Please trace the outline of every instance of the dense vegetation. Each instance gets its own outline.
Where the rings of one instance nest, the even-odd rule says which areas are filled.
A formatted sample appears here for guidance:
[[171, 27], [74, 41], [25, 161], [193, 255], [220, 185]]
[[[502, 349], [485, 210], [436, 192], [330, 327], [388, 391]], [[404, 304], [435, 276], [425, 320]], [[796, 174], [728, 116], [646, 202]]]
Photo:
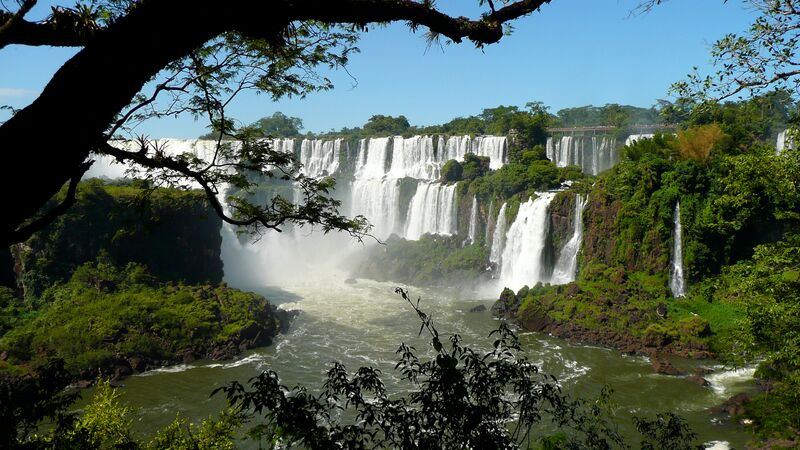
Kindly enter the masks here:
[[[119, 182], [107, 183], [96, 178], [79, 184], [76, 191], [77, 204], [26, 242], [13, 248], [17, 267], [17, 283], [25, 298], [35, 299], [49, 286], [69, 279], [76, 267], [93, 260], [103, 253], [116, 264], [123, 266], [129, 262], [143, 263], [153, 275], [164, 281], [204, 282], [219, 283], [222, 279], [222, 263], [220, 257], [220, 236], [221, 220], [214, 213], [202, 192], [162, 188], [156, 189], [144, 182]], [[62, 201], [65, 194], [63, 190], [54, 202]]]
[[15, 327], [0, 339], [0, 347], [5, 351], [6, 361], [0, 361], [0, 368], [21, 372], [20, 366], [35, 366], [52, 356], [64, 360], [66, 369], [73, 378], [91, 380], [98, 376], [117, 377], [159, 366], [199, 358], [230, 358], [246, 348], [268, 345], [280, 327], [280, 320], [269, 303], [261, 296], [222, 286], [161, 284], [141, 266], [131, 262], [122, 269], [102, 260], [78, 266], [68, 282], [48, 288], [39, 299], [43, 307], [25, 320], [18, 320]]

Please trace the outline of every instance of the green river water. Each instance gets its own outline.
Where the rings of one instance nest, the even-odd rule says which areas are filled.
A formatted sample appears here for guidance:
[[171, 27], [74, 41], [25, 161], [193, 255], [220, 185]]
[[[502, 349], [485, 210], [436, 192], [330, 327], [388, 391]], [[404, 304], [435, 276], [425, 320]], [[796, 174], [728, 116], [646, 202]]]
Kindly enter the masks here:
[[[286, 335], [280, 335], [272, 346], [247, 352], [239, 360], [198, 362], [159, 369], [125, 379], [121, 390], [123, 401], [136, 409], [134, 429], [145, 436], [172, 421], [177, 414], [196, 420], [215, 414], [225, 405], [222, 394], [209, 398], [212, 390], [232, 380], [245, 381], [266, 368], [276, 370], [286, 385], [301, 384], [313, 389], [321, 386], [325, 371], [333, 360], [341, 361], [351, 370], [367, 365], [379, 367], [390, 392], [402, 392], [405, 388], [394, 372], [395, 352], [402, 341], [413, 345], [425, 352], [427, 339], [418, 337], [419, 322], [411, 308], [394, 291], [396, 285], [363, 280], [355, 284], [345, 284], [342, 277], [331, 278], [259, 290], [283, 309], [301, 311]], [[703, 442], [726, 441], [733, 448], [743, 448], [747, 434], [725, 417], [711, 414], [708, 409], [738, 392], [752, 388], [751, 370], [727, 371], [721, 368], [708, 377], [712, 388], [702, 387], [682, 378], [654, 374], [647, 358], [625, 356], [616, 351], [595, 347], [576, 345], [540, 333], [521, 333], [520, 337], [527, 356], [546, 372], [555, 375], [567, 392], [587, 397], [596, 396], [605, 384], [612, 386], [623, 432], [630, 432], [630, 415], [651, 416], [657, 412], [672, 411], [686, 418]], [[493, 301], [454, 297], [445, 292], [411, 287], [410, 295], [422, 297], [422, 309], [433, 314], [436, 326], [441, 334], [458, 333], [470, 344], [482, 349], [490, 349], [491, 341], [487, 336], [498, 324], [489, 311], [472, 313], [468, 310], [480, 303], [490, 307]], [[253, 443], [243, 442], [242, 448], [257, 448]], [[87, 390], [84, 394], [84, 401], [92, 396]], [[729, 448], [720, 444], [715, 448]]]

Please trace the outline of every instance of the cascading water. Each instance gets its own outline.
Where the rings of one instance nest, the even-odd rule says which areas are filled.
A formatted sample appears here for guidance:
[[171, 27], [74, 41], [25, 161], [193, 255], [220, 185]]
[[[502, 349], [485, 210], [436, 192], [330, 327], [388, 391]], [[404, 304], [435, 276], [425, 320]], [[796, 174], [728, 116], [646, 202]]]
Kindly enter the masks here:
[[615, 137], [610, 136], [563, 136], [559, 139], [549, 137], [546, 146], [546, 156], [559, 167], [565, 167], [569, 165], [578, 165], [584, 173], [595, 175], [612, 167], [620, 161]]
[[463, 161], [466, 153], [472, 153], [478, 156], [490, 157], [490, 169], [495, 170], [500, 168], [505, 164], [507, 157], [507, 138], [503, 136], [478, 136], [473, 139], [469, 136], [452, 136], [447, 139], [444, 148], [440, 153], [439, 162], [442, 163], [452, 159], [459, 161]]
[[581, 247], [583, 236], [583, 212], [586, 202], [584, 196], [576, 194], [573, 229], [573, 234], [561, 250], [555, 265], [553, 271], [550, 281], [551, 284], [565, 284], [574, 281], [577, 274], [577, 255]]
[[485, 225], [484, 246], [491, 244], [490, 243], [489, 237], [490, 230], [490, 226], [489, 219], [493, 216], [494, 208], [494, 199], [491, 199], [489, 207], [488, 214], [485, 221], [486, 227]]
[[474, 243], [476, 238], [477, 228], [477, 200], [475, 196], [473, 196], [471, 207], [470, 219], [468, 231], [468, 237], [469, 243]]
[[677, 298], [686, 296], [686, 292], [685, 278], [684, 274], [682, 248], [682, 228], [680, 214], [680, 202], [677, 202], [675, 207], [674, 214], [673, 245], [673, 250], [671, 256], [670, 286], [673, 296]]
[[412, 199], [409, 208], [405, 238], [411, 240], [416, 240], [426, 233], [445, 235], [451, 235], [456, 233], [457, 229], [455, 201], [455, 193], [456, 185], [449, 186], [436, 183], [427, 183], [423, 182], [418, 184], [416, 193]]
[[505, 246], [502, 255], [500, 265], [500, 280], [499, 287], [508, 287], [515, 291], [526, 285], [532, 286], [539, 282], [548, 281], [544, 279], [543, 254], [548, 231], [548, 207], [556, 194], [552, 192], [544, 192], [538, 194], [537, 198], [520, 205], [516, 219], [508, 229]]
[[635, 143], [642, 140], [647, 139], [651, 139], [656, 135], [652, 134], [632, 134], [627, 137], [625, 142], [625, 146], [633, 145]]
[[402, 178], [407, 177], [426, 180], [434, 180], [439, 178], [439, 174], [440, 164], [437, 163], [433, 144], [433, 138], [429, 136], [415, 136], [408, 138], [398, 137], [393, 137], [393, 146], [391, 167], [387, 176], [391, 178]]
[[300, 157], [300, 163], [303, 165], [302, 170], [305, 175], [309, 177], [316, 178], [326, 175], [332, 175], [339, 169], [341, 153], [347, 149], [347, 143], [342, 139], [331, 140], [309, 139], [305, 139], [301, 142]]
[[796, 137], [796, 130], [783, 130], [778, 134], [776, 142], [776, 154], [780, 155], [787, 149], [795, 149], [796, 145], [794, 140]]
[[506, 213], [507, 204], [504, 202], [499, 211], [492, 239], [492, 246], [490, 250], [490, 262], [498, 266], [500, 265], [502, 259], [503, 251], [506, 240], [506, 230], [507, 226]]

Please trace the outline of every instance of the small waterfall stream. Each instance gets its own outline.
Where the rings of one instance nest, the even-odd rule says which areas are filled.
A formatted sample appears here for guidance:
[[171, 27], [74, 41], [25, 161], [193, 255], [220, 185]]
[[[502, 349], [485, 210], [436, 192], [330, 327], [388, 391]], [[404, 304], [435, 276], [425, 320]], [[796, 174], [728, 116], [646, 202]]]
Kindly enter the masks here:
[[671, 262], [670, 279], [669, 283], [671, 291], [674, 297], [678, 298], [686, 296], [686, 288], [683, 261], [682, 248], [682, 229], [680, 213], [680, 202], [678, 201], [675, 206], [674, 215], [673, 242], [673, 250], [671, 256]]
[[561, 250], [555, 265], [550, 281], [551, 284], [565, 284], [575, 280], [577, 273], [577, 256], [581, 246], [583, 237], [583, 211], [585, 207], [586, 199], [584, 196], [577, 194], [575, 198], [575, 209], [573, 219], [573, 234]]
[[477, 197], [473, 196], [471, 207], [471, 211], [468, 232], [468, 239], [470, 244], [474, 243], [476, 238], [477, 228], [477, 213], [478, 215], [477, 206]]
[[492, 245], [490, 251], [490, 262], [498, 266], [499, 268], [501, 261], [506, 238], [506, 229], [507, 225], [506, 214], [507, 203], [503, 203], [499, 211], [492, 239]]

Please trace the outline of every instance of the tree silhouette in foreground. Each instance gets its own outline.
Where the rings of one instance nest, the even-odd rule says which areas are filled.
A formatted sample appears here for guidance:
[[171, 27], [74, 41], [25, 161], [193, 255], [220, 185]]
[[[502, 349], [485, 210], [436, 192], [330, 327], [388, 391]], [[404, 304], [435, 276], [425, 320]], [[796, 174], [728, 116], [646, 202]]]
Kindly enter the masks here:
[[[109, 142], [147, 119], [188, 114], [205, 120], [222, 137], [234, 137], [235, 124], [225, 112], [232, 99], [241, 91], [252, 90], [277, 98], [333, 88], [330, 81], [316, 72], [316, 68], [345, 66], [358, 38], [370, 26], [400, 21], [408, 24], [412, 32], [425, 26], [430, 41], [442, 39], [458, 43], [467, 38], [479, 47], [501, 40], [505, 24], [539, 9], [551, 0], [477, 0], [487, 10], [478, 20], [449, 16], [427, 0], [281, 0], [261, 1], [239, 0], [205, 3], [188, 0], [83, 0], [71, 7], [56, 5], [43, 21], [30, 21], [26, 17], [38, 1], [20, 0], [0, 4], [0, 50], [10, 45], [72, 47], [80, 50], [57, 71], [37, 99], [0, 125], [0, 140], [7, 169], [37, 177], [22, 190], [14, 176], [0, 177], [0, 190], [8, 193], [0, 220], [0, 243], [7, 245], [22, 241], [76, 201], [72, 194], [58, 206], [47, 204], [62, 187], [70, 185], [69, 194], [74, 193], [74, 185], [88, 169], [91, 155], [106, 155], [157, 173], [164, 182], [198, 182], [209, 194], [210, 202], [223, 189], [215, 180], [235, 163], [250, 164], [246, 157], [233, 148], [234, 159], [213, 158], [202, 165], [187, 164], [186, 158], [166, 154], [146, 145], [130, 150], [115, 149]], [[255, 227], [279, 228], [281, 222], [296, 220], [296, 209], [283, 216], [262, 215], [264, 204], [239, 209], [239, 217], [228, 217], [220, 207], [217, 212], [229, 221], [247, 222]], [[351, 231], [360, 230], [338, 220], [321, 223]], [[259, 161], [269, 160], [274, 154], [261, 152]]]

